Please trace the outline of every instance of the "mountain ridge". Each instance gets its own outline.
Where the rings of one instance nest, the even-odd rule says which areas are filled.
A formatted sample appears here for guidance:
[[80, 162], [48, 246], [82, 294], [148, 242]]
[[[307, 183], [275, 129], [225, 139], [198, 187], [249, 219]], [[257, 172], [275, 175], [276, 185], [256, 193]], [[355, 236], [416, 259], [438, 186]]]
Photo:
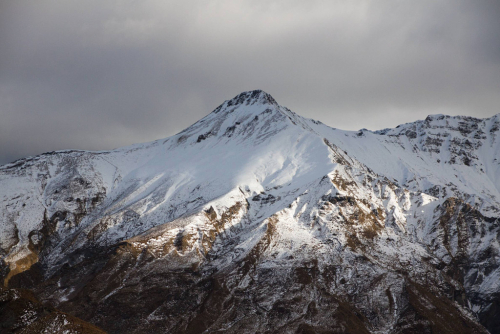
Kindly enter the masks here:
[[[411, 122], [400, 124], [393, 128], [386, 128], [378, 130], [369, 130], [364, 128], [357, 130], [342, 130], [327, 125], [318, 120], [305, 118], [296, 114], [289, 109], [285, 107], [280, 106], [270, 94], [262, 90], [258, 89], [257, 90], [247, 91], [240, 93], [233, 98], [225, 101], [211, 112], [190, 126], [176, 134], [166, 138], [162, 138], [147, 142], [120, 147], [109, 150], [97, 150], [99, 151], [68, 149], [45, 152], [38, 155], [21, 158], [1, 165], [0, 168], [8, 168], [12, 165], [27, 160], [49, 155], [76, 152], [86, 152], [96, 154], [103, 154], [119, 150], [136, 148], [136, 147], [164, 141], [177, 136], [183, 133], [194, 125], [208, 117], [213, 113], [217, 113], [222, 109], [226, 107], [232, 107], [245, 106], [257, 104], [266, 104], [277, 107], [283, 108], [291, 114], [300, 117], [301, 119], [309, 121], [315, 124], [322, 124], [329, 128], [342, 131], [348, 133], [361, 133], [365, 131], [376, 134], [385, 135], [398, 129], [405, 126], [411, 126], [438, 118], [461, 120], [471, 120], [475, 122], [485, 121], [495, 119], [495, 124], [500, 127], [500, 113], [487, 118], [478, 118], [469, 116], [461, 115], [454, 116], [441, 114], [430, 114], [423, 120], [418, 120]], [[492, 128], [496, 131], [497, 127]]]

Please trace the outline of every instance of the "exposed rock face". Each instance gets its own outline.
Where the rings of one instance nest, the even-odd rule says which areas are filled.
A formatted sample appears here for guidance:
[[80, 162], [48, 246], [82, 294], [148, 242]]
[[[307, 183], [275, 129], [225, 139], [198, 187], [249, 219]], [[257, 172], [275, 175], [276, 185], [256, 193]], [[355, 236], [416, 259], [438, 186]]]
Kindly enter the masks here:
[[176, 333], [226, 332], [377, 333], [500, 333], [500, 253], [500, 166], [499, 115], [483, 120], [468, 117], [430, 116], [425, 120], [379, 131], [340, 131], [301, 117], [279, 105], [270, 95], [259, 90], [240, 94], [182, 132], [167, 139], [106, 152], [63, 151], [28, 158], [0, 167], [0, 246], [4, 284], [11, 288], [30, 288], [40, 300], [113, 333], [171, 332]]
[[104, 334], [105, 332], [94, 326], [75, 317], [56, 310], [49, 306], [43, 305], [36, 299], [32, 292], [21, 289], [7, 289], [0, 286], [0, 329], [2, 333], [23, 333], [27, 334], [31, 333], [35, 334], [42, 333], [73, 333]]

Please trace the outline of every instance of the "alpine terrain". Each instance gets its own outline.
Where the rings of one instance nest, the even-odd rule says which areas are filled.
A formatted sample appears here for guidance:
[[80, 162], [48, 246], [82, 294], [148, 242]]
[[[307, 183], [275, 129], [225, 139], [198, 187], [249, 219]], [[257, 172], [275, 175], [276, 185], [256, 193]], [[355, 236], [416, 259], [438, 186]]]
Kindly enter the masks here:
[[86, 333], [284, 333], [500, 333], [500, 114], [487, 119], [458, 116], [432, 115], [423, 120], [380, 131], [343, 131], [303, 117], [280, 105], [268, 94], [259, 90], [240, 93], [185, 130], [169, 138], [109, 151], [57, 151], [23, 159], [0, 167], [0, 273], [4, 284], [0, 291], [0, 332], [26, 333], [53, 332]]

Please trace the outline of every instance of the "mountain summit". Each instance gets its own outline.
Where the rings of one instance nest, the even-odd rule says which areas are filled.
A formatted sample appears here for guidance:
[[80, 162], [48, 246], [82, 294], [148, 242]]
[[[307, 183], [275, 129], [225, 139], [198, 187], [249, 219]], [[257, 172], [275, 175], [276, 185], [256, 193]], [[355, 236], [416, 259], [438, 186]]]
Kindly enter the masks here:
[[267, 104], [268, 105], [278, 106], [278, 105], [274, 98], [269, 94], [261, 90], [255, 90], [251, 91], [243, 92], [230, 100], [225, 102], [226, 107], [242, 105]]
[[229, 333], [282, 332], [387, 333], [429, 332], [450, 333], [500, 333], [500, 244], [500, 163], [499, 116], [486, 119], [441, 115], [379, 131], [342, 131], [297, 115], [261, 90], [240, 93], [182, 132], [165, 139], [104, 152], [62, 151], [19, 160], [0, 167], [0, 271], [6, 288], [13, 297], [21, 288], [28, 289], [42, 302], [98, 326], [111, 333], [135, 333], [152, 332], [195, 333], [224, 331]]

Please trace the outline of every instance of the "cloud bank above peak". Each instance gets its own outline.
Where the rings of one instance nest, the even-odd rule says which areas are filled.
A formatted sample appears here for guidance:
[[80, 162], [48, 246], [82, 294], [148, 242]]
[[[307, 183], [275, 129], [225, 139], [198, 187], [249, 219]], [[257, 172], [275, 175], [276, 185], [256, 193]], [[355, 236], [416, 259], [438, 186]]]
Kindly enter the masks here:
[[196, 1], [46, 1], [4, 1], [0, 2], [0, 134], [0, 164], [21, 157], [59, 149], [105, 149], [169, 136], [181, 130], [207, 114], [221, 103], [243, 91], [263, 88], [281, 104], [304, 116], [318, 119], [333, 127], [355, 130], [362, 128], [380, 129], [423, 118], [428, 114], [462, 114], [486, 118], [500, 112], [500, 20], [500, 3], [496, 1], [373, 1], [365, 0], [355, 1]]

